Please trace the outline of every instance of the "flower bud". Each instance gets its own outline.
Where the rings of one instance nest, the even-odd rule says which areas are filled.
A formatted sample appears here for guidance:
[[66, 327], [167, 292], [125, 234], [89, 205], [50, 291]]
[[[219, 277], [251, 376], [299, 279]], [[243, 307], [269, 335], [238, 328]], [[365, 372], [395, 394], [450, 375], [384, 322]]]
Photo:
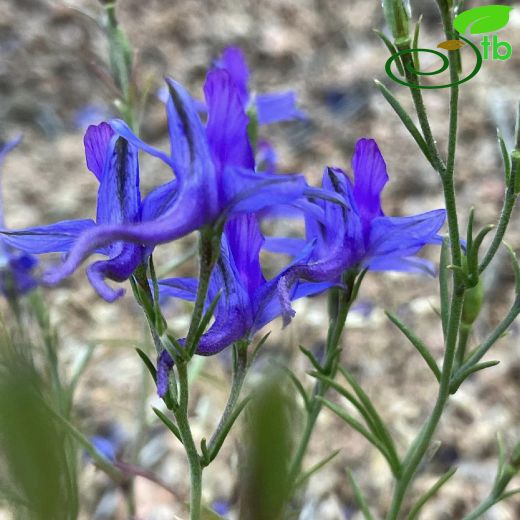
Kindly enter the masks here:
[[465, 293], [461, 320], [463, 325], [470, 326], [474, 323], [478, 316], [482, 307], [484, 293], [481, 279], [480, 276], [477, 285], [471, 288], [467, 289]]
[[411, 12], [409, 0], [382, 0], [382, 3], [385, 19], [391, 31], [393, 36], [396, 41], [409, 39], [409, 21], [411, 17]]

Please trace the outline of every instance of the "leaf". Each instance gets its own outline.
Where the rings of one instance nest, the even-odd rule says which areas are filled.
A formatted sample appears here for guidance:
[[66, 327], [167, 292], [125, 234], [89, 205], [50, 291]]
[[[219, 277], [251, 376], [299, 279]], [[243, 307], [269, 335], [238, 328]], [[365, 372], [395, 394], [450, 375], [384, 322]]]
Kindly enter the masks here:
[[436, 46], [439, 48], [445, 49], [451, 51], [457, 50], [464, 46], [466, 44], [460, 40], [456, 39], [454, 40], [447, 40], [440, 43]]
[[489, 5], [487, 6], [482, 6], [467, 10], [455, 17], [454, 22], [454, 27], [459, 33], [464, 34], [469, 29], [469, 34], [479, 34], [497, 31], [505, 26], [509, 20], [509, 14], [513, 7], [498, 5]]
[[153, 411], [162, 422], [175, 436], [183, 445], [183, 442], [178, 427], [161, 411], [157, 408], [156, 407], [152, 407]]
[[437, 482], [425, 493], [420, 498], [412, 509], [407, 518], [407, 520], [414, 520], [417, 516], [422, 508], [439, 490], [455, 473], [458, 468], [452, 468], [441, 476]]
[[306, 482], [311, 476], [317, 472], [332, 460], [339, 454], [341, 450], [337, 449], [332, 453], [313, 466], [300, 477], [299, 477], [294, 486], [297, 488]]
[[420, 354], [438, 381], [441, 379], [441, 373], [437, 364], [426, 345], [403, 323], [395, 315], [388, 311], [384, 312], [390, 320], [405, 336]]
[[347, 469], [347, 474], [353, 489], [357, 504], [363, 514], [365, 520], [373, 520], [373, 517], [369, 509], [365, 498], [351, 471]]

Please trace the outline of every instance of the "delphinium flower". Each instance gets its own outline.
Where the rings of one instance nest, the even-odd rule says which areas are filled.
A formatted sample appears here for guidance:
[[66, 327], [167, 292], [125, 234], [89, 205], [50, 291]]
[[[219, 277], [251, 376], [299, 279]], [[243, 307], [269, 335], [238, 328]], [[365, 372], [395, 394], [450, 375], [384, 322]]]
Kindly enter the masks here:
[[[213, 324], [201, 338], [196, 351], [197, 354], [208, 356], [217, 354], [227, 347], [240, 340], [250, 340], [254, 334], [281, 314], [282, 310], [277, 291], [279, 281], [291, 268], [294, 263], [304, 262], [310, 254], [310, 246], [303, 250], [298, 258], [291, 264], [269, 280], [264, 277], [260, 262], [260, 253], [265, 240], [261, 232], [256, 215], [238, 215], [227, 222], [222, 239], [220, 256], [211, 277], [207, 298], [207, 306], [222, 291], [215, 309]], [[197, 289], [197, 280], [182, 278], [175, 278], [159, 281], [159, 287], [162, 295], [194, 301]], [[173, 361], [168, 352], [164, 351], [159, 358], [157, 377], [158, 392], [161, 397], [166, 393], [168, 381], [168, 371], [173, 367]], [[287, 297], [292, 300], [321, 292], [331, 285], [328, 283], [294, 283]]]
[[[34, 254], [69, 252], [83, 232], [106, 224], [136, 223], [142, 216], [150, 213], [150, 206], [154, 206], [154, 198], [141, 202], [139, 182], [138, 152], [134, 146], [118, 136], [106, 122], [99, 125], [89, 127], [84, 138], [87, 167], [96, 177], [99, 182], [96, 221], [90, 219], [62, 221], [48, 225], [18, 230], [2, 230], [2, 238], [7, 244], [29, 253]], [[96, 252], [108, 256], [108, 260], [98, 261], [90, 265], [87, 270], [87, 275], [90, 281], [99, 294], [109, 302], [122, 295], [123, 289], [114, 290], [104, 283], [105, 277], [118, 282], [124, 281], [131, 275], [142, 260], [145, 252], [144, 248], [138, 245], [115, 241], [103, 247], [96, 248]]]
[[223, 52], [220, 58], [215, 61], [215, 67], [223, 69], [228, 71], [239, 90], [240, 99], [247, 111], [249, 107], [253, 108], [259, 124], [264, 125], [285, 121], [305, 118], [305, 114], [297, 107], [295, 92], [291, 91], [259, 94], [251, 95], [250, 91], [249, 82], [250, 73], [243, 52], [238, 47], [228, 47]]
[[[14, 250], [1, 236], [0, 238], [0, 290], [4, 296], [10, 298], [25, 294], [35, 288], [37, 284], [33, 274], [33, 270], [37, 264], [37, 260], [34, 256]], [[6, 142], [4, 146], [0, 146], [0, 175], [5, 157], [13, 148], [19, 144], [21, 140], [21, 136], [10, 141]], [[2, 195], [0, 192], [0, 227], [4, 227], [4, 219], [2, 203]]]
[[72, 273], [87, 256], [102, 247], [122, 240], [152, 247], [177, 239], [194, 231], [221, 222], [235, 214], [256, 212], [268, 206], [293, 202], [307, 193], [318, 194], [319, 190], [308, 187], [303, 177], [298, 175], [278, 175], [255, 171], [255, 163], [247, 132], [248, 120], [237, 87], [226, 70], [213, 70], [208, 73], [204, 87], [208, 111], [207, 125], [203, 126], [191, 97], [183, 87], [171, 79], [167, 80], [170, 94], [167, 105], [168, 125], [170, 137], [171, 153], [167, 154], [148, 145], [138, 138], [122, 120], [111, 121], [111, 127], [130, 144], [164, 161], [175, 172], [175, 179], [151, 192], [155, 215], [142, 211], [142, 222], [104, 223], [86, 230], [75, 243], [63, 264], [47, 274], [45, 280], [54, 284]]
[[[287, 322], [293, 314], [287, 292], [292, 283], [300, 279], [316, 282], [339, 282], [342, 275], [347, 269], [433, 273], [433, 267], [429, 261], [415, 256], [425, 244], [439, 244], [442, 240], [437, 234], [445, 220], [445, 209], [440, 209], [412, 216], [395, 217], [385, 216], [381, 206], [381, 193], [388, 180], [386, 165], [375, 141], [370, 139], [360, 139], [356, 144], [352, 165], [354, 181], [340, 168], [326, 168], [323, 178], [323, 188], [339, 195], [345, 200], [345, 207], [322, 199], [308, 203], [305, 215], [307, 241], [316, 241], [308, 261], [294, 265], [279, 282], [280, 295], [284, 308], [284, 318]], [[270, 238], [266, 245], [270, 251], [294, 254], [304, 246], [306, 240]]]

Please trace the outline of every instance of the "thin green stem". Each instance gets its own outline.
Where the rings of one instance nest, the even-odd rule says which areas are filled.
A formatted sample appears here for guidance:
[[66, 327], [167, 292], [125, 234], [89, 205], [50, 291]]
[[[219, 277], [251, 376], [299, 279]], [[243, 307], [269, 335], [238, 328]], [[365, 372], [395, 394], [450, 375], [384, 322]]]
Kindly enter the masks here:
[[[451, 299], [448, 323], [445, 340], [445, 353], [437, 399], [433, 411], [410, 448], [403, 462], [401, 477], [397, 480], [391, 505], [387, 516], [387, 520], [398, 520], [402, 504], [409, 486], [430, 444], [439, 422], [450, 394], [450, 384], [455, 358], [457, 341], [461, 320], [465, 288], [460, 272], [456, 268], [453, 272], [453, 291]], [[438, 170], [441, 177], [446, 207], [452, 262], [456, 266], [461, 266], [462, 260], [454, 183], [454, 176], [458, 113], [458, 70], [455, 52], [450, 51], [449, 55], [450, 73], [450, 81], [453, 86], [450, 89], [450, 106], [448, 140], [448, 153], [446, 166]], [[427, 118], [424, 106], [418, 105], [415, 101], [418, 89], [411, 90], [426, 140], [434, 144], [433, 137], [428, 135], [429, 125], [423, 126], [422, 120]], [[445, 5], [440, 5], [441, 14], [445, 32], [448, 39], [453, 36], [453, 30], [451, 14]]]
[[[357, 272], [346, 273], [346, 281], [347, 290], [338, 290], [337, 299], [328, 311], [331, 313], [324, 367], [327, 367], [330, 363], [330, 372], [328, 375], [332, 380], [337, 372], [338, 358], [337, 351], [348, 313], [353, 302], [354, 288]], [[310, 441], [315, 424], [323, 406], [323, 402], [320, 398], [324, 397], [329, 387], [327, 383], [319, 379], [315, 384], [312, 395], [309, 402], [304, 430], [300, 439], [290, 466], [289, 477], [289, 481], [293, 487], [301, 470], [302, 463]], [[332, 299], [335, 295], [334, 291], [331, 295]]]
[[[431, 128], [428, 117], [421, 90], [418, 88], [410, 88], [410, 91], [421, 129], [428, 148], [430, 152], [430, 157], [434, 168], [440, 174], [444, 173], [445, 167], [444, 163], [440, 155]], [[406, 78], [408, 83], [419, 85], [418, 76], [412, 72], [414, 65], [413, 58], [411, 53], [407, 53], [402, 55]], [[400, 42], [395, 42], [399, 51], [410, 50], [410, 39]]]
[[186, 346], [189, 351], [194, 352], [194, 348], [193, 341], [199, 327], [204, 311], [204, 307], [207, 295], [210, 277], [217, 258], [218, 248], [214, 248], [214, 231], [211, 227], [200, 230], [199, 249], [199, 278], [196, 298], [189, 328], [186, 340]]
[[232, 384], [229, 397], [226, 406], [215, 431], [210, 440], [208, 447], [208, 452], [214, 456], [216, 456], [215, 450], [221, 441], [221, 437], [225, 434], [228, 424], [232, 417], [239, 399], [244, 380], [246, 375], [248, 366], [247, 359], [247, 352], [248, 342], [243, 342], [232, 346], [235, 350], [235, 359]]
[[191, 483], [190, 496], [190, 520], [200, 520], [201, 514], [202, 484], [202, 469], [201, 459], [197, 450], [189, 423], [188, 412], [189, 395], [188, 374], [186, 363], [178, 363], [177, 368], [179, 387], [179, 401], [178, 406], [173, 410], [181, 437], [186, 453], [190, 470], [190, 479]]

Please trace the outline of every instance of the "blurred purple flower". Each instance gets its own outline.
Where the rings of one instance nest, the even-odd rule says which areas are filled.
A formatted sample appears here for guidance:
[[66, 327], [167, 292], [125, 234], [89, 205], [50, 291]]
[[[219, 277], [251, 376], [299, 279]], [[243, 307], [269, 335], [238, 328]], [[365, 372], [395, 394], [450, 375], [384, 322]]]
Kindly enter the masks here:
[[[303, 177], [296, 175], [275, 175], [255, 171], [254, 159], [247, 133], [248, 118], [240, 101], [237, 88], [225, 70], [214, 70], [208, 73], [204, 89], [209, 110], [207, 124], [204, 128], [188, 93], [183, 87], [171, 79], [167, 80], [170, 91], [167, 109], [171, 149], [170, 155], [153, 148], [139, 139], [122, 120], [111, 121], [112, 128], [129, 143], [128, 150], [139, 148], [165, 162], [175, 173], [175, 179], [151, 192], [143, 204], [140, 223], [135, 220], [100, 222], [98, 226], [91, 225], [75, 242], [67, 258], [61, 266], [45, 275], [46, 283], [56, 283], [72, 273], [88, 255], [99, 249], [122, 240], [152, 247], [176, 239], [235, 214], [255, 212], [271, 205], [290, 203], [308, 193], [319, 193], [315, 188], [308, 188]], [[128, 185], [122, 192], [130, 189]], [[114, 293], [112, 299], [119, 294]]]
[[[143, 210], [147, 205], [146, 199], [141, 203], [139, 188], [138, 150], [123, 138], [118, 137], [107, 122], [99, 125], [89, 127], [84, 139], [87, 167], [96, 177], [100, 183], [98, 194], [96, 223], [92, 220], [67, 220], [44, 226], [27, 228], [22, 230], [1, 230], [4, 242], [27, 253], [36, 254], [71, 251], [81, 235], [88, 230], [93, 230], [105, 224], [117, 224], [130, 223], [139, 221]], [[114, 241], [102, 247], [96, 247], [95, 252], [108, 256], [108, 260], [98, 261], [90, 265], [87, 270], [87, 275], [91, 283], [100, 295], [108, 301], [113, 301], [124, 294], [124, 289], [114, 290], [105, 283], [105, 277], [120, 283], [128, 278], [143, 259], [145, 251], [141, 246]]]
[[297, 106], [295, 93], [291, 91], [262, 94], [258, 94], [252, 97], [250, 93], [249, 84], [250, 73], [243, 52], [238, 47], [228, 47], [223, 52], [220, 58], [214, 62], [215, 67], [228, 71], [239, 90], [240, 99], [246, 111], [250, 105], [254, 107], [260, 125], [264, 125], [297, 119], [302, 119], [306, 117], [305, 115]]
[[[316, 241], [309, 260], [296, 265], [280, 281], [280, 294], [284, 308], [284, 318], [287, 322], [294, 313], [286, 296], [288, 287], [300, 279], [315, 282], [339, 282], [341, 274], [346, 270], [353, 268], [380, 271], [398, 271], [434, 274], [434, 269], [430, 262], [415, 256], [425, 244], [440, 244], [442, 240], [437, 234], [445, 220], [445, 210], [441, 209], [407, 217], [386, 217], [381, 207], [381, 193], [388, 180], [386, 165], [375, 141], [370, 139], [361, 139], [357, 142], [352, 164], [355, 179], [353, 184], [344, 171], [337, 168], [327, 168], [323, 177], [323, 188], [339, 195], [345, 200], [346, 207], [323, 200], [317, 200], [307, 205], [305, 213], [307, 241]], [[267, 240], [266, 249], [295, 255], [305, 244], [305, 240], [272, 238]]]
[[[214, 322], [207, 332], [201, 336], [196, 354], [208, 356], [216, 354], [239, 340], [250, 339], [257, 331], [280, 315], [282, 310], [278, 293], [278, 285], [280, 280], [294, 264], [305, 261], [309, 255], [310, 247], [303, 251], [295, 261], [271, 279], [267, 281], [263, 274], [260, 263], [260, 252], [265, 240], [261, 232], [256, 215], [239, 215], [227, 222], [222, 239], [220, 257], [211, 277], [206, 306], [222, 291], [214, 312]], [[197, 280], [182, 278], [174, 278], [160, 281], [159, 286], [162, 295], [194, 301], [197, 289]], [[290, 301], [326, 290], [330, 283], [295, 283], [285, 297]], [[159, 356], [157, 375], [158, 394], [163, 397], [167, 390], [168, 372], [173, 367], [173, 361], [166, 351]]]
[[99, 124], [114, 116], [107, 107], [100, 105], [91, 104], [93, 105], [87, 105], [76, 111], [74, 115], [74, 126], [78, 129], [84, 131], [90, 126]]
[[[5, 296], [9, 298], [25, 294], [35, 288], [37, 284], [32, 274], [33, 270], [37, 264], [36, 258], [31, 255], [14, 251], [8, 244], [4, 237], [0, 237], [0, 292]], [[1, 173], [2, 165], [7, 154], [22, 141], [22, 137], [20, 136], [0, 146], [0, 175]], [[2, 203], [2, 195], [0, 192], [0, 227], [4, 227], [4, 217]]]

